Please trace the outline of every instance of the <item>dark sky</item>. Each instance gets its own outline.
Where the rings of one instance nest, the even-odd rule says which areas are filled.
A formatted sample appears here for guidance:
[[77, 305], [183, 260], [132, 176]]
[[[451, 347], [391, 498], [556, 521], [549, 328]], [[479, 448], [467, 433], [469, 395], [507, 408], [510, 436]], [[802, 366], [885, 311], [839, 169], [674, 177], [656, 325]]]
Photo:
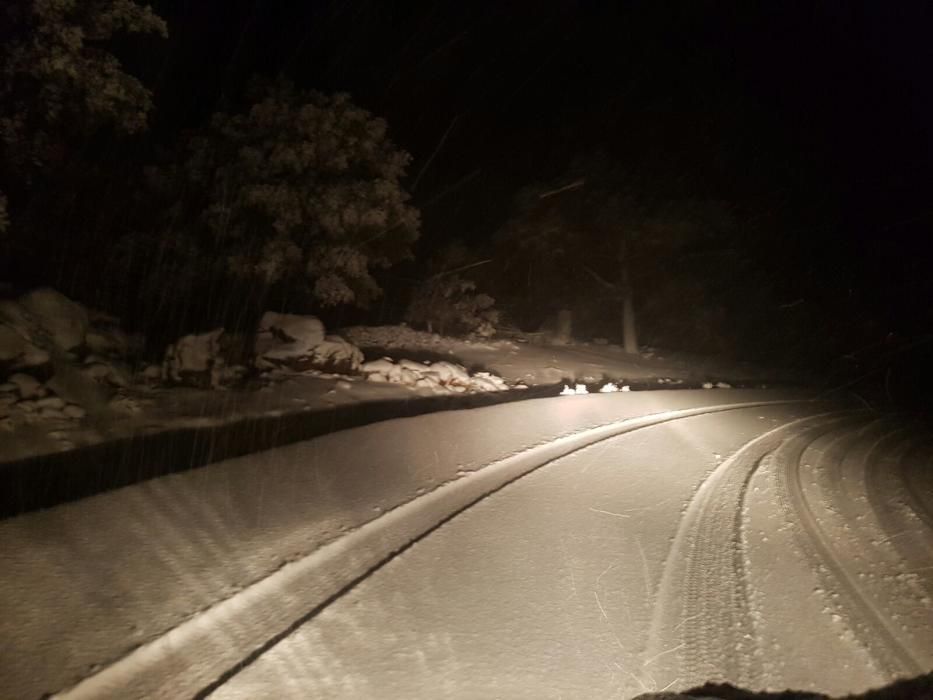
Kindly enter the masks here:
[[[812, 238], [828, 250], [844, 249], [857, 269], [882, 268], [885, 276], [922, 275], [933, 227], [933, 81], [933, 4], [914, 0], [885, 1], [665, 2], [480, 2], [356, 0], [309, 1], [289, 0], [160, 0], [153, 5], [170, 24], [171, 40], [154, 46], [159, 58], [142, 67], [156, 91], [157, 134], [196, 124], [215, 108], [235, 108], [252, 73], [285, 74], [304, 87], [352, 93], [356, 101], [389, 121], [394, 140], [413, 154], [409, 187], [419, 174], [414, 202], [424, 210], [424, 246], [452, 236], [482, 238], [502, 221], [513, 193], [524, 184], [558, 177], [575, 154], [595, 151], [609, 153], [640, 170], [684, 174], [675, 180], [694, 194], [741, 201], [748, 206], [779, 207], [792, 237]], [[443, 146], [425, 168], [446, 132]]]

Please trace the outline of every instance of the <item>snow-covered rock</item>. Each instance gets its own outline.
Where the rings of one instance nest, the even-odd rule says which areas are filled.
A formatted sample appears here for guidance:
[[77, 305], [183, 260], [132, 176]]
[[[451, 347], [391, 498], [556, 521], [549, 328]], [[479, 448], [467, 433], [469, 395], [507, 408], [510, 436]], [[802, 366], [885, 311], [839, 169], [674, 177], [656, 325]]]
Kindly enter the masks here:
[[422, 371], [427, 374], [433, 375], [441, 385], [452, 387], [458, 386], [468, 388], [471, 384], [471, 378], [469, 373], [463, 366], [449, 362], [443, 361], [438, 361], [424, 367]]
[[45, 395], [46, 391], [43, 387], [41, 382], [34, 377], [21, 373], [17, 373], [10, 376], [7, 381], [15, 386], [18, 394], [22, 399], [28, 399], [39, 398]]
[[26, 335], [4, 322], [3, 317], [0, 315], [0, 365], [6, 365], [12, 368], [24, 368], [44, 365], [49, 362], [50, 356], [48, 352], [38, 347], [30, 341]]
[[94, 353], [118, 357], [123, 357], [128, 354], [130, 346], [130, 342], [127, 334], [118, 328], [92, 328], [86, 335], [86, 345], [89, 350]]
[[585, 384], [581, 384], [577, 383], [572, 389], [569, 385], [564, 385], [564, 387], [560, 393], [560, 395], [564, 396], [575, 395], [584, 395], [589, 393], [587, 388]]
[[471, 379], [471, 384], [475, 391], [498, 391], [507, 390], [508, 388], [504, 381], [499, 377], [487, 372], [476, 372]]
[[267, 312], [262, 316], [255, 343], [255, 364], [260, 369], [267, 370], [277, 367], [283, 367], [300, 372], [314, 370], [330, 373], [349, 374], [358, 373], [364, 358], [360, 349], [340, 336], [326, 335], [323, 323], [315, 317]]
[[327, 372], [349, 374], [358, 372], [365, 358], [359, 348], [338, 336], [326, 336], [325, 340], [313, 347], [310, 355], [307, 360], [313, 368]]
[[86, 416], [86, 411], [79, 406], [72, 404], [64, 406], [63, 413], [66, 417], [73, 419], [80, 419]]
[[78, 350], [85, 345], [89, 324], [88, 309], [50, 288], [41, 288], [32, 291], [15, 300], [0, 300], [0, 364], [12, 368], [22, 368], [40, 366], [49, 362], [51, 351], [57, 350], [67, 352]]
[[28, 293], [19, 299], [19, 303], [46, 334], [54, 345], [60, 349], [67, 351], [73, 350], [84, 345], [89, 325], [89, 316], [85, 307], [69, 299], [62, 294], [50, 288], [40, 288]]
[[317, 317], [291, 314], [283, 314], [269, 311], [263, 315], [258, 328], [254, 350], [256, 358], [272, 361], [283, 361], [310, 356], [315, 347], [325, 341], [325, 329], [323, 324]]
[[149, 364], [143, 370], [138, 373], [137, 380], [146, 385], [153, 386], [159, 384], [164, 379], [161, 365]]
[[106, 359], [96, 355], [91, 355], [86, 358], [81, 371], [84, 375], [100, 383], [108, 383], [118, 387], [127, 387], [131, 382], [131, 373], [128, 367], [117, 360]]
[[481, 372], [471, 375], [463, 366], [449, 362], [421, 363], [404, 359], [396, 363], [389, 357], [362, 363], [360, 370], [369, 381], [402, 384], [416, 388], [432, 390], [436, 393], [454, 393], [499, 391], [508, 389], [508, 385], [499, 377], [487, 372]]
[[185, 335], [166, 349], [163, 365], [163, 373], [165, 378], [178, 383], [189, 383], [201, 386], [211, 386], [215, 383], [212, 376], [212, 371], [223, 366], [220, 339], [224, 331], [221, 327], [206, 333]]

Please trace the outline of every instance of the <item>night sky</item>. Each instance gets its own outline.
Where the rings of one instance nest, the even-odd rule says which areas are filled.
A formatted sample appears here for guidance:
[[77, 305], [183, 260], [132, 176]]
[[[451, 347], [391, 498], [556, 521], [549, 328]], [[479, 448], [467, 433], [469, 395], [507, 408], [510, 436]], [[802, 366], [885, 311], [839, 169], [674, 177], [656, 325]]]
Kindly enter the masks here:
[[421, 250], [430, 250], [451, 237], [483, 241], [507, 216], [514, 191], [527, 184], [558, 178], [576, 154], [607, 153], [633, 167], [679, 174], [669, 182], [693, 193], [778, 210], [789, 241], [805, 241], [808, 273], [831, 284], [857, 286], [897, 324], [903, 301], [928, 293], [929, 232], [933, 226], [933, 107], [931, 5], [923, 2], [692, 2], [594, 3], [562, 1], [542, 3], [384, 2], [369, 1], [155, 1], [154, 8], [170, 23], [170, 40], [152, 40], [136, 69], [155, 90], [155, 137], [199, 124], [211, 111], [240, 107], [245, 83], [254, 74], [287, 76], [306, 88], [349, 92], [358, 103], [388, 120], [394, 141], [414, 155], [408, 184], [424, 217]]

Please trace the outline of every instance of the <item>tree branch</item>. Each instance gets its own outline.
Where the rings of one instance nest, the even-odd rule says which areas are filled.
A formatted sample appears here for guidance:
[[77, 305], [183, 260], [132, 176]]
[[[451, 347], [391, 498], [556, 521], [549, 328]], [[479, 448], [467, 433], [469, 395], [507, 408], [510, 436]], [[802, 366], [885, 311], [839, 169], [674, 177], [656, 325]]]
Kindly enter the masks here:
[[594, 278], [598, 283], [607, 288], [612, 290], [615, 294], [621, 294], [621, 290], [619, 285], [608, 281], [588, 266], [584, 264], [581, 264], [582, 268]]

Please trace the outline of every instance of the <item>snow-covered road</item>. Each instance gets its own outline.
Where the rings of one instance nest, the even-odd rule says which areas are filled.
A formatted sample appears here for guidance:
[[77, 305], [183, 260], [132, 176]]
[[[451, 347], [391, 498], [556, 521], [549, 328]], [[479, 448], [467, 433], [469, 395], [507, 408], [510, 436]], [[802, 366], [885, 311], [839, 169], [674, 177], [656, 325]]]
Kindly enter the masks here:
[[858, 691], [933, 669], [933, 561], [930, 557], [929, 488], [906, 490], [909, 479], [922, 480], [925, 463], [909, 437], [893, 425], [862, 416], [826, 416], [789, 422], [787, 408], [760, 408], [680, 419], [610, 439], [553, 462], [468, 509], [391, 561], [240, 671], [210, 697], [255, 698], [271, 691], [278, 697], [626, 698], [648, 690], [696, 685], [714, 678], [754, 687], [795, 687], [838, 693]]
[[899, 424], [774, 392], [695, 391], [587, 396], [540, 400], [385, 422], [155, 480], [0, 522], [0, 640], [0, 697], [122, 697], [629, 697], [641, 691], [719, 678], [749, 685], [810, 687], [832, 692], [858, 690], [930, 668], [933, 658], [933, 538], [929, 444]]

